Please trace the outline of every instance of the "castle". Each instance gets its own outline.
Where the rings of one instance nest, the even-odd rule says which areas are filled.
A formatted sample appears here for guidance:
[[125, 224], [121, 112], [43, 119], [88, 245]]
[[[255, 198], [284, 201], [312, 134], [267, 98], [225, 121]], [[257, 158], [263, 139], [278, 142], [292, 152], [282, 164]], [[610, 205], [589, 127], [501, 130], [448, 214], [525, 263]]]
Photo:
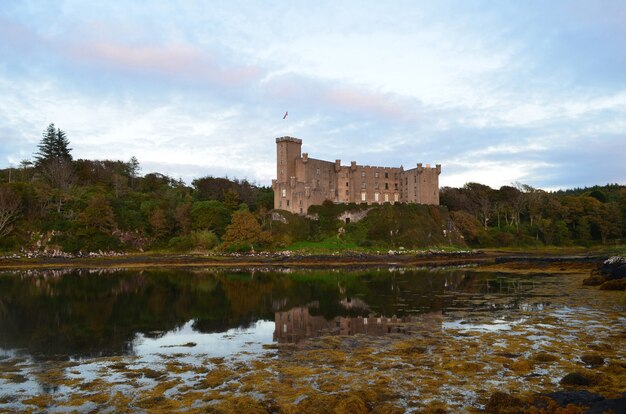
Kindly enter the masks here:
[[272, 181], [272, 187], [274, 191], [274, 207], [298, 214], [306, 214], [309, 206], [322, 204], [326, 199], [338, 203], [365, 203], [370, 204], [395, 203], [397, 202], [439, 205], [439, 189], [438, 178], [442, 167], [438, 164], [432, 169], [428, 163], [425, 167], [419, 162], [416, 168], [406, 170], [402, 167], [382, 167], [357, 165], [353, 160], [349, 166], [342, 166], [340, 160], [332, 162], [309, 158], [307, 153], [301, 153], [302, 140], [292, 137], [285, 137], [276, 138], [277, 150], [277, 179]]

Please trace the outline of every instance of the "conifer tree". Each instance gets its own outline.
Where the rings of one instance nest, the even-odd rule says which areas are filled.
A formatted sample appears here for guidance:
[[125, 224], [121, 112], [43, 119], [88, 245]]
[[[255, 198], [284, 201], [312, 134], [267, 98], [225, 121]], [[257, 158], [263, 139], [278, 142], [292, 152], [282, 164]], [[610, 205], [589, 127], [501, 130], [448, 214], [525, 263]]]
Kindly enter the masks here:
[[69, 147], [70, 142], [65, 133], [65, 132], [57, 128], [55, 141], [56, 147], [55, 145], [56, 152], [55, 156], [71, 162], [72, 158], [70, 151], [72, 150]]
[[39, 151], [35, 155], [36, 165], [40, 166], [45, 162], [49, 160], [66, 161], [71, 161], [72, 157], [70, 153], [69, 142], [65, 132], [55, 127], [55, 126], [52, 122], [43, 133], [42, 138], [38, 146]]

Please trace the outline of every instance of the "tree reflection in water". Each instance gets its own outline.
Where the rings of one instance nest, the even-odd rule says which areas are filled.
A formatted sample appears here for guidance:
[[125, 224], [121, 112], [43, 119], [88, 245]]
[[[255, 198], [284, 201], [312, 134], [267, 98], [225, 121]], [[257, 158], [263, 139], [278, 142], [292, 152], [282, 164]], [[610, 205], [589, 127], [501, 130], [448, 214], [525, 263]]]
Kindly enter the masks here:
[[[487, 309], [495, 302], [500, 306], [522, 306], [530, 286], [514, 286], [507, 282], [497, 281], [494, 275], [476, 274], [464, 269], [371, 269], [354, 271], [320, 270], [261, 271], [233, 270], [124, 270], [102, 271], [83, 270], [29, 271], [0, 274], [0, 349], [19, 350], [42, 359], [66, 356], [99, 356], [134, 354], [133, 341], [138, 335], [155, 338], [182, 327], [192, 321], [192, 329], [199, 333], [219, 333], [235, 328], [247, 328], [261, 320], [276, 321], [275, 341], [297, 341], [307, 337], [328, 333], [349, 334], [379, 334], [404, 331], [409, 326], [419, 326], [425, 313], [444, 314], [450, 309], [458, 310]], [[505, 290], [498, 302], [485, 297], [485, 292], [497, 297], [498, 289]], [[473, 304], [459, 298], [473, 295], [483, 299]]]

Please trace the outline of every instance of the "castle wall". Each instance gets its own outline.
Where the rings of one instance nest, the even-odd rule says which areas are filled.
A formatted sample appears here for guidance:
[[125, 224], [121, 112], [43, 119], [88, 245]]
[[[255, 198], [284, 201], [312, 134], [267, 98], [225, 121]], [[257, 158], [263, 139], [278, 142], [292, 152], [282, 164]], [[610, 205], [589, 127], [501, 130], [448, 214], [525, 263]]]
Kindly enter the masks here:
[[406, 198], [407, 202], [412, 202], [420, 204], [426, 204], [439, 205], [439, 188], [438, 177], [441, 171], [441, 166], [438, 165], [433, 168], [427, 164], [425, 168], [421, 163], [417, 163], [417, 168], [405, 171], [405, 176]]
[[301, 153], [301, 140], [290, 137], [276, 138], [277, 148], [277, 179], [272, 182], [275, 200], [275, 208], [289, 211], [298, 214], [306, 214], [310, 205], [321, 205], [326, 199], [338, 203], [359, 203], [376, 204], [402, 202], [439, 205], [439, 193], [438, 176], [441, 170], [438, 164], [434, 169], [417, 163], [417, 168], [405, 171], [402, 167], [383, 167], [358, 165], [353, 160], [349, 166], [342, 166], [340, 160], [332, 162], [309, 158], [307, 153]]
[[386, 167], [358, 166], [354, 161], [350, 168], [353, 171], [351, 177], [353, 185], [353, 190], [350, 202], [370, 204], [390, 202], [389, 203], [401, 202], [402, 186], [401, 179], [403, 168]]

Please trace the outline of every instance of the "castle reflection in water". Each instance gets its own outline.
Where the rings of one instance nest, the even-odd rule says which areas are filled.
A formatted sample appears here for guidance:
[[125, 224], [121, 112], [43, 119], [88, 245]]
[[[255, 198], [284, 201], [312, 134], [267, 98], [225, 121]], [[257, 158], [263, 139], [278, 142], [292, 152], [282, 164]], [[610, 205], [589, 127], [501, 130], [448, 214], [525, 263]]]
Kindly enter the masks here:
[[391, 334], [405, 334], [418, 331], [441, 329], [443, 318], [441, 311], [430, 312], [416, 315], [398, 317], [394, 315], [390, 317], [382, 316], [339, 316], [329, 319], [320, 315], [311, 315], [310, 309], [315, 309], [317, 304], [313, 303], [308, 306], [293, 308], [289, 310], [275, 313], [275, 328], [273, 338], [277, 343], [297, 343], [308, 338], [331, 335], [352, 335], [361, 334], [375, 336], [381, 336]]

